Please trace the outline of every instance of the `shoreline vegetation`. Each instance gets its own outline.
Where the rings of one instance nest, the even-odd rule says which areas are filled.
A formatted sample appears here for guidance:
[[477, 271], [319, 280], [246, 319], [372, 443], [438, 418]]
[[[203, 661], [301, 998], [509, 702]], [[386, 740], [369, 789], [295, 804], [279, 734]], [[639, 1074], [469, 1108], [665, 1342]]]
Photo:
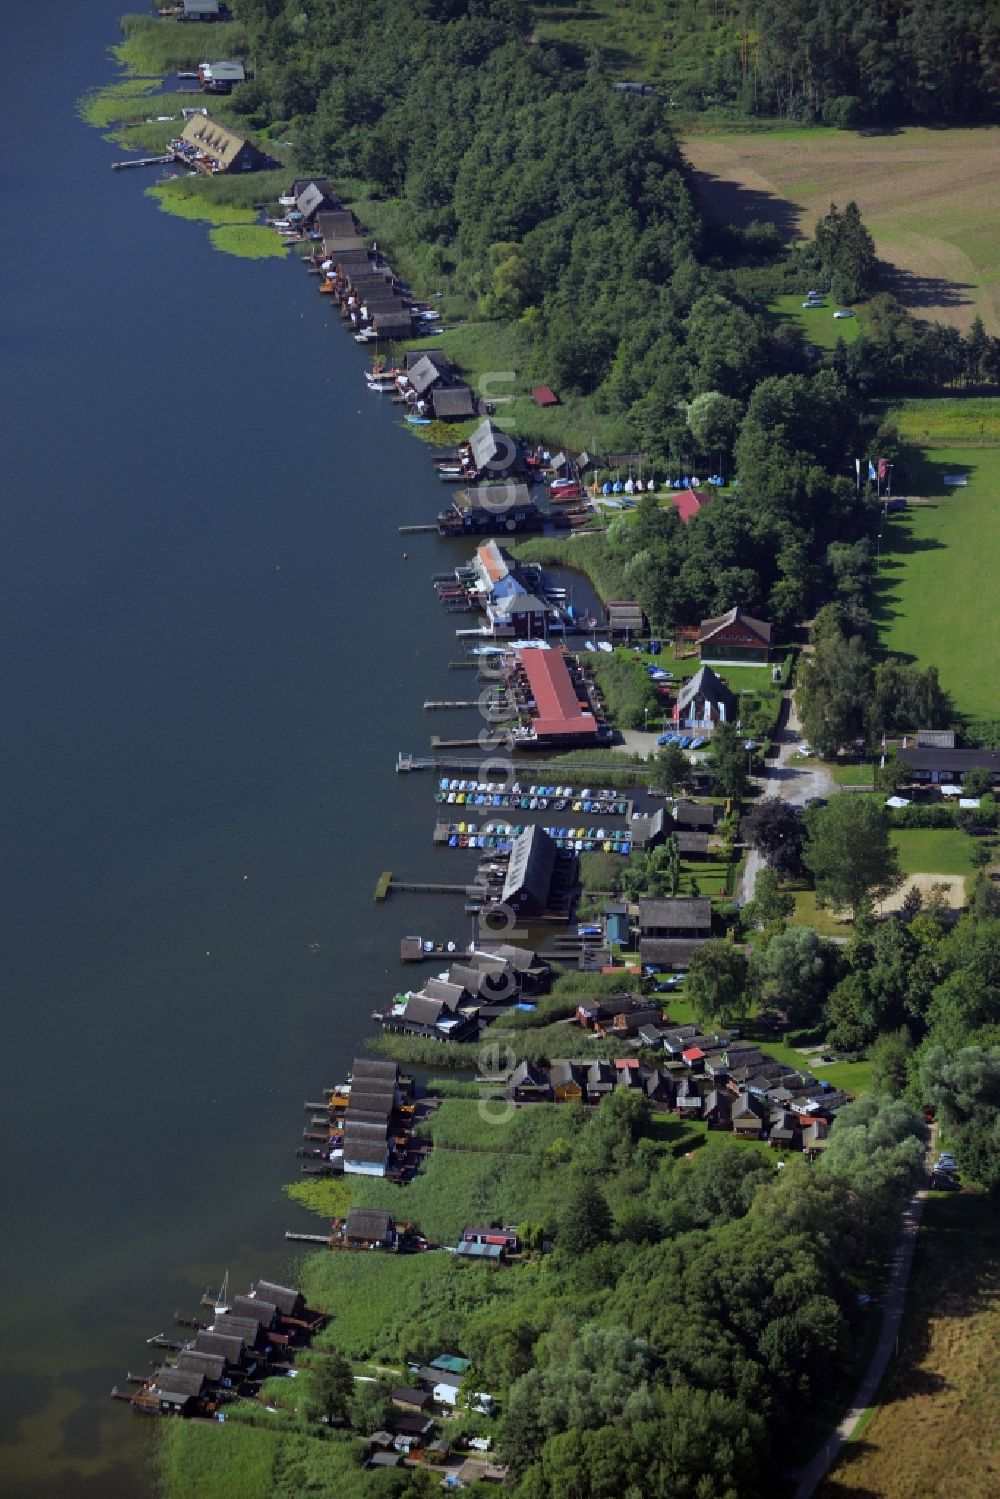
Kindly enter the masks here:
[[[755, 1499], [819, 1447], [872, 1349], [901, 1207], [927, 1175], [925, 1106], [931, 1098], [973, 1179], [989, 1184], [990, 1088], [968, 1105], [979, 1078], [998, 1076], [1000, 911], [982, 904], [949, 936], [936, 908], [875, 922], [864, 889], [854, 897], [846, 943], [788, 924], [802, 865], [762, 879], [741, 921], [661, 1004], [674, 1024], [713, 1025], [738, 1015], [741, 1034], [799, 1073], [829, 1065], [830, 1086], [854, 1091], [812, 1161], [666, 1113], [637, 1089], [618, 1086], [597, 1106], [543, 1102], [495, 1116], [486, 1107], [497, 1089], [458, 1075], [431, 1085], [442, 1101], [422, 1129], [434, 1148], [407, 1188], [370, 1176], [290, 1183], [288, 1197], [326, 1220], [357, 1206], [410, 1217], [436, 1245], [426, 1253], [317, 1253], [302, 1264], [303, 1293], [331, 1317], [291, 1379], [268, 1380], [259, 1400], [234, 1402], [222, 1428], [195, 1421], [162, 1422], [156, 1462], [165, 1499], [421, 1498], [441, 1487], [429, 1461], [386, 1474], [365, 1471], [372, 1433], [392, 1417], [388, 1391], [443, 1351], [469, 1355], [469, 1389], [495, 1392], [500, 1419], [488, 1420], [468, 1398], [436, 1419], [447, 1445], [487, 1438], [519, 1499], [614, 1499], [623, 1492], [672, 1499], [703, 1491]], [[437, 342], [480, 393], [487, 378], [505, 381], [496, 421], [519, 435], [655, 466], [657, 478], [739, 472], [687, 527], [661, 490], [591, 535], [520, 543], [519, 557], [585, 572], [601, 598], [637, 598], [660, 635], [742, 603], [758, 607], [788, 642], [820, 604], [860, 621], [873, 592], [868, 541], [882, 498], [849, 476], [855, 453], [900, 455], [903, 443], [996, 439], [994, 405], [899, 404], [894, 353], [913, 328], [878, 291], [873, 246], [854, 203], [820, 221], [815, 242], [792, 254], [765, 225], [705, 228], [675, 136], [648, 98], [619, 94], [580, 49], [587, 18], [539, 4], [529, 47], [518, 7], [449, 5], [442, 19], [387, 0], [384, 13], [344, 0], [344, 36], [315, 16], [245, 0], [246, 21], [203, 27], [126, 16], [115, 57], [126, 76], [80, 101], [81, 116], [125, 149], [157, 150], [178, 131], [165, 75], [214, 54], [253, 55], [258, 69], [242, 98], [210, 99], [211, 114], [256, 139], [280, 166], [236, 180], [177, 177], [148, 188], [161, 210], [204, 224], [216, 249], [256, 259], [289, 251], [258, 219], [301, 166], [327, 171], [403, 276], [447, 311]], [[614, 1061], [623, 1045], [567, 1025], [578, 996], [635, 992], [642, 976], [626, 970], [563, 976], [535, 1011], [510, 1015], [504, 1042], [518, 1059]], [[641, 725], [651, 708], [645, 664], [621, 650], [594, 661], [621, 724]], [[382, 1035], [371, 1048], [410, 1066], [474, 1073], [482, 1047]], [[506, 1266], [463, 1265], [447, 1252], [469, 1222], [515, 1225], [520, 1247]], [[844, 339], [827, 330], [816, 355], [799, 304], [806, 279], [864, 313]], [[892, 851], [884, 809], [852, 796], [888, 849], [881, 877], [938, 856], [939, 833], [899, 835]], [[996, 385], [995, 349], [971, 336], [940, 354], [948, 383]], [[723, 859], [709, 869], [716, 909], [733, 894], [744, 748], [736, 744]], [[773, 729], [796, 654], [788, 650], [781, 684], [731, 673], [761, 738]], [[595, 784], [652, 778], [656, 767], [607, 751], [580, 752]], [[617, 875], [605, 856], [590, 856], [588, 896]], [[823, 809], [807, 816], [804, 862], [822, 845]], [[337, 1365], [346, 1385], [321, 1420], [327, 1368]], [[560, 405], [541, 411], [529, 394], [540, 379], [559, 387]], [[974, 868], [964, 832], [945, 849], [955, 868]], [[694, 866], [675, 873], [674, 893], [696, 893]], [[820, 921], [824, 890], [808, 892]]]

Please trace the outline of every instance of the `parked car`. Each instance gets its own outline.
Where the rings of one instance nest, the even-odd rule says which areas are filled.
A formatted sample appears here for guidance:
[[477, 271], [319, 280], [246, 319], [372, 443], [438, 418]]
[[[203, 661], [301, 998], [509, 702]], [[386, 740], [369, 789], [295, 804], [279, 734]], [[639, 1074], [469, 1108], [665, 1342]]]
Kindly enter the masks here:
[[849, 309], [838, 309], [833, 314], [834, 319], [849, 319], [854, 317], [855, 315], [853, 311]]

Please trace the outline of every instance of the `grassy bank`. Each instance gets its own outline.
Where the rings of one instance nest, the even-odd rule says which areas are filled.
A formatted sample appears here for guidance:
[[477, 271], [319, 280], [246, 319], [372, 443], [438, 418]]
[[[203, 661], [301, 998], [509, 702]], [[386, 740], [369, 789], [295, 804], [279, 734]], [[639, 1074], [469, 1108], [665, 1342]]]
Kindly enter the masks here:
[[[191, 69], [208, 55], [246, 58], [246, 32], [239, 23], [179, 25], [171, 20], [126, 15], [122, 23], [125, 39], [111, 50], [126, 77], [87, 93], [78, 103], [80, 116], [125, 150], [159, 154], [183, 128], [182, 107], [195, 102], [210, 109], [211, 117], [245, 135], [251, 134], [246, 117], [237, 114], [231, 98], [195, 96], [162, 89], [166, 76], [180, 69]], [[209, 242], [223, 253], [250, 259], [284, 258], [288, 244], [260, 222], [260, 204], [274, 202], [287, 185], [294, 163], [289, 159], [279, 168], [237, 176], [180, 175], [154, 184], [146, 190], [164, 211], [209, 225]], [[270, 141], [257, 141], [272, 157], [288, 155]]]
[[[247, 1425], [229, 1419], [223, 1427], [200, 1421], [164, 1421], [158, 1424], [157, 1465], [162, 1499], [299, 1499], [305, 1495], [337, 1495], [339, 1499], [363, 1499], [379, 1491], [375, 1477], [362, 1469], [362, 1443], [335, 1438], [317, 1427], [307, 1432]], [[264, 1423], [269, 1419], [261, 1405], [255, 1418]]]
[[141, 14], [126, 14], [120, 22], [124, 40], [110, 49], [122, 68], [134, 75], [166, 75], [178, 70], [193, 69], [207, 57], [246, 60], [248, 44], [246, 28], [240, 22], [187, 22], [179, 24], [172, 20]]
[[405, 1066], [476, 1072], [484, 1047], [501, 1043], [512, 1067], [522, 1060], [542, 1064], [555, 1059], [582, 1056], [592, 1059], [612, 1059], [621, 1052], [621, 1042], [596, 1039], [561, 1023], [533, 1027], [524, 1026], [503, 1026], [504, 1041], [499, 1043], [500, 1031], [495, 1029], [482, 1042], [442, 1043], [421, 1037], [384, 1034], [371, 1042], [371, 1049]]

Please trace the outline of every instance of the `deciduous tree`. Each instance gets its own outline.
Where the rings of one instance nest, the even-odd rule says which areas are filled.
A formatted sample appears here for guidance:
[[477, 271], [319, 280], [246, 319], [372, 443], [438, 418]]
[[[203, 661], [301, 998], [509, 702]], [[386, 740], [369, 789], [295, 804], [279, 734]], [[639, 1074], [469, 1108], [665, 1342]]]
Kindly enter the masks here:
[[891, 842], [889, 818], [884, 808], [859, 796], [843, 794], [834, 798], [826, 807], [810, 809], [806, 814], [807, 840], [803, 852], [803, 862], [814, 878], [817, 894], [824, 904], [838, 908], [848, 908], [854, 913], [865, 896], [880, 901], [898, 888], [902, 881], [897, 852]]

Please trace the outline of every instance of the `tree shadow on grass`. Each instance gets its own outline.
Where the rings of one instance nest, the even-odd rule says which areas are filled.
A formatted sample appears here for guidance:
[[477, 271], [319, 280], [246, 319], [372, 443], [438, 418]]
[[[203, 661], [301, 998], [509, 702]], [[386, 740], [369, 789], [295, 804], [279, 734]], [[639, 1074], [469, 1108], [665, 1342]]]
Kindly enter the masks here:
[[[884, 629], [903, 612], [898, 606], [905, 578], [907, 558], [920, 553], [946, 549], [945, 544], [936, 538], [915, 536], [912, 531], [912, 512], [887, 518], [883, 523], [882, 539], [883, 553], [871, 588], [870, 607], [872, 621], [879, 629]], [[915, 661], [916, 657], [894, 649], [893, 654], [907, 661]]]
[[798, 226], [798, 210], [796, 206], [772, 193], [748, 187], [744, 184], [703, 171], [691, 170], [691, 180], [694, 191], [707, 218], [744, 229], [753, 221], [771, 223], [783, 244], [804, 238]]
[[917, 311], [923, 308], [948, 308], [972, 305], [977, 288], [971, 284], [949, 280], [941, 277], [921, 275], [884, 262], [880, 267], [882, 288], [894, 295], [900, 303], [909, 309]]
[[869, 1455], [874, 1449], [863, 1437], [848, 1443], [838, 1455], [834, 1471], [823, 1480], [816, 1491], [823, 1499], [884, 1499], [884, 1495], [876, 1490], [846, 1481], [846, 1472], [850, 1467]]
[[[907, 493], [919, 502], [941, 498], [951, 498], [965, 486], [948, 480], [960, 480], [969, 482], [976, 472], [976, 464], [960, 461], [945, 463], [932, 458], [926, 452], [910, 448], [896, 466], [896, 487], [899, 493]], [[929, 430], [925, 435], [930, 438]]]

